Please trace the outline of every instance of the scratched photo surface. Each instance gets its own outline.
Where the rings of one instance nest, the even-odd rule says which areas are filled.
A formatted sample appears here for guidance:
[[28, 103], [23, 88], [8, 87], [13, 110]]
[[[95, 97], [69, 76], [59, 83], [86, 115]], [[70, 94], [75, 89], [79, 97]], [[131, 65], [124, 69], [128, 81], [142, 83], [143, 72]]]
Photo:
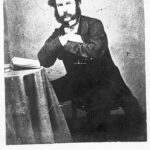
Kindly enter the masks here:
[[[99, 131], [94, 129], [89, 131], [88, 126], [86, 109], [77, 109], [77, 116], [72, 127], [72, 116], [73, 108], [70, 99], [62, 103], [60, 103], [59, 99], [51, 83], [67, 74], [65, 67], [61, 59], [57, 59], [53, 66], [46, 68], [41, 68], [38, 70], [27, 70], [23, 71], [23, 75], [18, 73], [9, 75], [9, 72], [5, 75], [6, 93], [6, 145], [31, 144], [67, 143], [78, 142], [102, 142], [119, 141], [123, 142], [134, 141], [147, 141], [147, 130], [145, 126], [141, 135], [133, 134], [124, 130], [124, 121], [125, 115], [124, 111], [121, 107], [114, 106], [110, 111], [109, 118], [104, 126], [99, 127]], [[138, 101], [144, 113], [146, 113], [146, 96], [145, 73], [145, 33], [144, 4], [143, 0], [81, 0], [80, 6], [82, 15], [100, 20], [102, 23], [108, 39], [108, 47], [114, 64], [119, 68], [121, 76], [126, 84]], [[5, 64], [10, 64], [13, 57], [19, 57], [38, 60], [37, 55], [45, 43], [45, 42], [55, 30], [62, 25], [56, 21], [54, 8], [48, 5], [48, 0], [4, 0], [4, 56]], [[15, 77], [19, 75], [19, 79]], [[64, 89], [68, 86], [64, 85]], [[12, 97], [13, 102], [10, 101]]]

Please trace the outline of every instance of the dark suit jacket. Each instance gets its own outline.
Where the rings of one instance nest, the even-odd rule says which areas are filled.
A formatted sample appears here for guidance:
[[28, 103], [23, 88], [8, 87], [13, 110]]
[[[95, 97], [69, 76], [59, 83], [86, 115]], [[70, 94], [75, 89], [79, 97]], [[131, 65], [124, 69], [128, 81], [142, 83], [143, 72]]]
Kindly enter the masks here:
[[[68, 41], [66, 45], [63, 47], [60, 42], [58, 36], [63, 35], [64, 33], [63, 26], [62, 26], [58, 29], [56, 29], [54, 33], [48, 39], [45, 43], [45, 44], [42, 48], [38, 54], [38, 57], [40, 62], [42, 66], [49, 67], [53, 65], [56, 59], [57, 58], [58, 58], [62, 59], [66, 68], [68, 74], [73, 73], [78, 71], [73, 69], [75, 65], [75, 64], [78, 60], [84, 64], [85, 64], [83, 68], [86, 68], [87, 74], [91, 74], [89, 75], [92, 76], [94, 80], [100, 77], [98, 75], [100, 71], [108, 71], [114, 69], [115, 66], [111, 58], [108, 47], [107, 38], [101, 21], [91, 18], [83, 16], [82, 16], [80, 20], [78, 34], [80, 34], [84, 42], [85, 43], [78, 43], [70, 41]], [[85, 72], [83, 73], [81, 74], [85, 74]]]
[[[40, 51], [39, 50], [38, 57], [40, 62], [42, 66], [49, 67], [53, 65], [57, 58], [62, 59], [66, 68], [68, 80], [70, 80], [70, 87], [73, 88], [74, 86], [74, 92], [82, 94], [89, 89], [91, 89], [98, 84], [104, 85], [104, 83], [111, 85], [115, 92], [117, 92], [117, 96], [123, 93], [130, 93], [129, 89], [128, 89], [123, 80], [118, 69], [113, 62], [108, 48], [108, 44], [107, 37], [103, 25], [101, 21], [96, 19], [87, 17], [85, 16], [81, 16], [79, 24], [78, 34], [80, 34], [84, 43], [78, 43], [70, 41], [63, 47], [60, 42], [58, 37], [64, 34], [64, 27], [62, 26], [58, 29], [55, 30], [53, 34], [49, 37]], [[83, 63], [79, 65], [76, 64], [78, 60]]]

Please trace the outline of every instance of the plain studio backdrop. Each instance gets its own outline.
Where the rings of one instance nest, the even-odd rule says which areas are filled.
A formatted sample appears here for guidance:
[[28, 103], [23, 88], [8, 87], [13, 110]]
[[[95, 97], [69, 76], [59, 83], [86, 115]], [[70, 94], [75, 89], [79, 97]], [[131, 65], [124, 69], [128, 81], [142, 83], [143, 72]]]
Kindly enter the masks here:
[[[125, 81], [133, 93], [138, 99], [143, 109], [146, 109], [145, 82], [145, 53], [144, 16], [144, 5], [143, 0], [82, 0], [81, 7], [82, 14], [92, 17], [100, 19], [103, 23], [106, 32], [108, 37], [110, 52], [115, 63], [118, 66]], [[60, 26], [55, 19], [54, 14], [54, 9], [48, 6], [47, 1], [49, 0], [4, 0], [4, 29], [5, 33], [4, 37], [5, 41], [4, 47], [5, 53], [5, 63], [9, 63], [11, 58], [15, 56], [29, 58], [33, 59], [37, 59], [37, 54], [40, 49], [44, 44], [45, 40], [51, 35], [55, 28]], [[66, 73], [62, 62], [58, 60], [55, 65], [47, 70], [50, 74], [50, 78], [54, 79], [58, 78], [62, 76]]]
[[[146, 44], [144, 47], [144, 15], [143, 0], [82, 0], [82, 13], [94, 17], [99, 18], [103, 23], [108, 36], [109, 44], [110, 51], [115, 62], [119, 67], [122, 75], [127, 84], [135, 95], [139, 100], [144, 109], [146, 104], [145, 99], [145, 63], [144, 50], [146, 45], [146, 63], [147, 101], [147, 108], [149, 105], [148, 101], [150, 96], [150, 84], [150, 70], [149, 72], [150, 64], [149, 54], [150, 42], [150, 19], [149, 15], [150, 13], [150, 4], [149, 0], [144, 0], [145, 12], [146, 17], [145, 24]], [[36, 55], [39, 50], [43, 45], [45, 41], [54, 30], [55, 26], [59, 26], [55, 20], [53, 13], [53, 9], [47, 5], [47, 0], [2, 0], [0, 6], [1, 10], [0, 15], [1, 36], [0, 37], [0, 47], [3, 47], [3, 29], [4, 27], [5, 31], [4, 37], [5, 41], [4, 46], [5, 59], [5, 63], [9, 63], [11, 57], [16, 56], [37, 59]], [[95, 149], [106, 149], [117, 150], [121, 148], [122, 150], [129, 149], [134, 149], [139, 150], [143, 149], [147, 150], [149, 146], [149, 138], [147, 143], [136, 143], [138, 142], [130, 143], [122, 143], [118, 142], [112, 143], [81, 144], [49, 145], [19, 146], [5, 146], [5, 109], [3, 106], [5, 105], [3, 89], [4, 83], [3, 76], [0, 76], [1, 86], [1, 97], [0, 105], [2, 106], [0, 110], [1, 117], [0, 126], [0, 149], [18, 150], [22, 149], [23, 150], [30, 149], [34, 150], [61, 149], [69, 150], [72, 149], [84, 149], [88, 150]], [[62, 63], [59, 61], [51, 71], [53, 71], [53, 78], [57, 78], [65, 73]], [[2, 48], [0, 52], [0, 64], [3, 64], [3, 48]], [[3, 75], [3, 67], [0, 67], [0, 74]], [[4, 22], [3, 19], [3, 1], [4, 3]], [[150, 113], [149, 109], [147, 109], [148, 115], [149, 118]], [[148, 119], [148, 134], [150, 124]], [[61, 67], [61, 72], [57, 70]]]

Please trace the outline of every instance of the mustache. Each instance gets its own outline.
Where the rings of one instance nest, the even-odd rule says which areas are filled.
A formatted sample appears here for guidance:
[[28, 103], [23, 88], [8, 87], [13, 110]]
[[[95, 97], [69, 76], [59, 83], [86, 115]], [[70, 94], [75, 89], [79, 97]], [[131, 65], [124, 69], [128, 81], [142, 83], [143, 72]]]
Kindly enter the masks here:
[[[55, 9], [55, 16], [57, 21], [62, 24], [66, 25], [66, 22], [64, 22], [64, 18], [61, 17], [58, 13], [57, 9]], [[76, 9], [76, 14], [72, 16], [71, 14], [71, 17], [72, 19], [79, 18], [77, 17], [81, 16], [81, 10], [79, 6], [77, 4]], [[68, 14], [68, 12], [63, 13], [66, 14]], [[70, 14], [69, 13], [69, 15], [70, 15]]]
[[63, 19], [67, 17], [72, 17], [72, 15], [66, 12], [65, 12], [63, 16], [60, 17], [63, 18]]

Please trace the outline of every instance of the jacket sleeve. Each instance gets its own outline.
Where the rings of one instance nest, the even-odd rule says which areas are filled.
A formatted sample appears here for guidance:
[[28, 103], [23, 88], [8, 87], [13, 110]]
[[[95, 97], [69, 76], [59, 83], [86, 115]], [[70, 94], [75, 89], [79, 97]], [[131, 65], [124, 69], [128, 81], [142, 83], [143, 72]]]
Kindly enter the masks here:
[[52, 35], [47, 39], [44, 45], [38, 53], [38, 55], [37, 55], [40, 62], [40, 65], [45, 67], [49, 67], [53, 65], [57, 58], [60, 51], [62, 47], [62, 46], [60, 42], [58, 36], [58, 29], [56, 29]]
[[79, 56], [77, 57], [82, 57], [88, 59], [88, 58], [92, 59], [96, 59], [102, 57], [107, 50], [108, 50], [107, 46], [108, 46], [107, 38], [102, 24], [101, 21], [97, 20], [93, 22], [89, 28], [88, 41], [85, 43], [80, 43], [69, 41], [67, 43], [64, 47], [64, 50], [68, 52], [74, 54]]

